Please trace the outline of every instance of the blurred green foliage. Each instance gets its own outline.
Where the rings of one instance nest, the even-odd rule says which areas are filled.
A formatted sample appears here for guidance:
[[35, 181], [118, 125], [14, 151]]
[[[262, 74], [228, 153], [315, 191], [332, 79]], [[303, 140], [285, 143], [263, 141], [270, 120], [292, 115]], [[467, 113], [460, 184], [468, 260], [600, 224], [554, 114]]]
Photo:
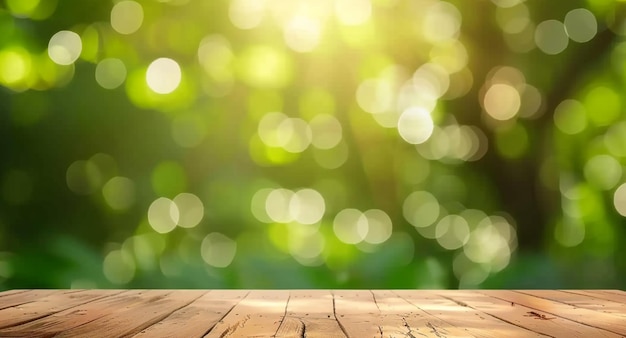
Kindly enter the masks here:
[[513, 0], [442, 1], [438, 0], [118, 0], [111, 1], [3, 0], [0, 13], [0, 290], [15, 288], [491, 288], [626, 288], [626, 181], [623, 168], [626, 161], [626, 40], [625, 2], [609, 0], [535, 1]]

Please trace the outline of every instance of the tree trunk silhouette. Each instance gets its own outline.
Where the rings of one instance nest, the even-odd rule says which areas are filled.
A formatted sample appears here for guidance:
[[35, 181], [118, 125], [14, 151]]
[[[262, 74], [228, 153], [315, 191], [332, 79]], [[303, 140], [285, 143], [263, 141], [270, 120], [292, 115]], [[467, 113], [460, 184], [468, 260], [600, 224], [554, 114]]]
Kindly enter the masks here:
[[[609, 50], [617, 36], [610, 29], [604, 29], [592, 40], [586, 44], [578, 46], [569, 46], [577, 49], [569, 64], [563, 66], [558, 74], [551, 91], [543, 94], [543, 114], [535, 120], [524, 121], [529, 130], [534, 132], [535, 138], [530, 137], [530, 148], [525, 157], [515, 160], [504, 158], [494, 149], [495, 140], [493, 131], [481, 121], [481, 127], [488, 137], [489, 149], [483, 158], [475, 163], [476, 168], [487, 175], [496, 186], [497, 195], [503, 210], [511, 215], [516, 223], [519, 249], [523, 251], [541, 249], [545, 240], [551, 236], [548, 232], [553, 220], [549, 217], [557, 217], [561, 214], [560, 193], [557, 189], [546, 187], [541, 181], [541, 169], [545, 160], [554, 155], [552, 144], [554, 127], [553, 114], [556, 107], [564, 100], [571, 96], [580, 84], [579, 77], [610, 56]], [[558, 187], [558, 176], [555, 177], [554, 187]], [[478, 105], [477, 94], [473, 98]], [[476, 110], [482, 109], [477, 105]]]

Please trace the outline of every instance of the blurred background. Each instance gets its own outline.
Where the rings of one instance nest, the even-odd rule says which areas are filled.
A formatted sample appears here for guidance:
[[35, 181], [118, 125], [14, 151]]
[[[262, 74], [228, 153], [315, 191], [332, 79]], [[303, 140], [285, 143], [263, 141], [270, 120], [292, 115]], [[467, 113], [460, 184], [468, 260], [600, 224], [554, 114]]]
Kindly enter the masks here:
[[533, 1], [513, 0], [147, 0], [97, 1], [61, 0], [3, 0], [0, 15], [0, 289], [23, 288], [626, 288], [626, 97], [624, 91], [626, 76], [626, 2], [610, 0]]

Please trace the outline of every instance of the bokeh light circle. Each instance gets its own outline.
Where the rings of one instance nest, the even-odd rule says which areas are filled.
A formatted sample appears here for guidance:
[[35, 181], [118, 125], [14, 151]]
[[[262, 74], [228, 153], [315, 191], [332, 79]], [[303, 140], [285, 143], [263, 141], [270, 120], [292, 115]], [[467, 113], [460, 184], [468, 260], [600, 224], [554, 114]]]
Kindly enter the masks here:
[[214, 232], [209, 234], [202, 240], [201, 247], [201, 255], [203, 260], [209, 265], [219, 268], [224, 268], [230, 265], [235, 257], [237, 250], [237, 243], [228, 237], [220, 233]]
[[120, 86], [124, 82], [126, 78], [127, 72], [126, 68], [124, 64], [120, 59], [114, 58], [109, 58], [101, 60], [97, 65], [95, 72], [95, 78], [98, 84], [102, 87], [106, 89], [114, 89]]
[[148, 220], [151, 227], [157, 232], [162, 234], [171, 232], [176, 226], [179, 220], [180, 214], [177, 205], [171, 200], [167, 198], [161, 197], [153, 201], [148, 210]]
[[168, 58], [158, 58], [151, 63], [148, 68], [146, 74], [146, 80], [149, 88], [156, 93], [161, 94], [168, 94], [174, 91], [180, 84], [182, 77], [181, 69], [177, 62]]
[[538, 24], [535, 31], [535, 36], [534, 36], [537, 47], [545, 53], [551, 55], [555, 55], [564, 51], [567, 47], [569, 42], [569, 38], [566, 31], [565, 25], [561, 22], [557, 20], [547, 20]]
[[434, 127], [434, 123], [430, 114], [428, 111], [420, 107], [411, 107], [402, 113], [398, 121], [398, 131], [401, 137], [407, 142], [413, 144], [419, 144], [425, 142], [432, 135]]
[[626, 217], [626, 183], [624, 183], [619, 186], [615, 191], [613, 195], [613, 204], [615, 208], [616, 211], [622, 216]]
[[137, 2], [130, 0], [125, 0], [117, 3], [112, 7], [110, 18], [111, 25], [114, 30], [121, 34], [127, 35], [136, 32], [142, 25], [144, 17], [143, 7]]
[[80, 55], [82, 50], [82, 42], [80, 36], [76, 33], [72, 31], [62, 30], [53, 35], [49, 41], [48, 48], [48, 55], [52, 61], [60, 65], [69, 65], [74, 63]]
[[593, 13], [587, 9], [583, 8], [578, 8], [570, 11], [565, 15], [564, 23], [567, 34], [572, 41], [582, 43], [587, 42], [594, 38], [598, 29], [597, 21]]
[[514, 117], [519, 111], [521, 104], [521, 98], [519, 93], [516, 88], [508, 84], [497, 83], [491, 86], [486, 93], [483, 102], [484, 109], [491, 117], [497, 120], [508, 120]]

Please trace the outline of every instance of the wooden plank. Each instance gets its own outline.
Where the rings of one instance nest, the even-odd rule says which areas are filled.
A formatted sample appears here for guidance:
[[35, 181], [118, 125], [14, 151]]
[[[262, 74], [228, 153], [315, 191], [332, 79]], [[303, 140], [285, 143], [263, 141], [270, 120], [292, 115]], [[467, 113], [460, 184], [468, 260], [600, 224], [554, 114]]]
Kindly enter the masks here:
[[503, 337], [571, 336], [576, 337], [626, 337], [626, 297], [626, 293], [612, 290], [523, 290], [517, 291], [495, 290], [451, 290], [429, 291], [407, 290], [342, 290], [338, 291], [318, 290], [255, 290], [246, 295], [246, 290], [178, 290], [26, 290], [22, 292], [12, 291], [0, 297], [0, 304], [14, 304], [0, 310], [0, 337], [74, 337], [93, 336], [96, 332], [98, 337], [266, 337], [271, 336], [284, 337], [461, 337], [474, 336], [490, 338]]
[[[385, 290], [373, 290], [371, 291], [385, 321], [393, 323], [392, 326], [386, 323], [381, 325], [382, 331], [384, 337], [391, 337], [399, 335], [417, 335], [431, 337], [472, 337], [466, 330], [454, 326], [422, 310], [393, 292]], [[419, 293], [423, 294], [427, 291], [412, 291], [415, 293]]]
[[230, 290], [213, 290], [202, 296], [186, 306], [176, 311], [166, 318], [145, 329], [133, 337], [138, 338], [147, 338], [151, 337], [158, 338], [183, 337], [201, 337], [212, 329], [216, 323], [226, 316], [237, 303], [247, 295], [248, 291]]
[[517, 291], [521, 293], [531, 295], [559, 302], [573, 306], [588, 309], [620, 316], [626, 317], [626, 303], [622, 303], [616, 300], [609, 295], [605, 294], [600, 294], [582, 290], [562, 290], [558, 291], [544, 290], [534, 290], [532, 291]]
[[28, 292], [30, 290], [24, 289], [14, 289], [12, 290], [8, 290], [0, 292], [0, 297], [17, 294], [20, 293]]
[[281, 338], [300, 338], [305, 337], [305, 324], [298, 318], [285, 316], [282, 321], [275, 336]]
[[380, 313], [379, 329], [383, 337], [406, 336], [417, 334], [423, 335], [428, 331], [424, 329], [424, 322], [419, 314], [414, 313], [419, 310], [396, 295], [389, 294], [385, 291], [371, 291], [375, 303]]
[[370, 291], [364, 290], [333, 290], [335, 314], [338, 322], [348, 337], [380, 337], [382, 334], [380, 326], [382, 317], [379, 309], [374, 300], [373, 295]]
[[102, 298], [110, 294], [121, 293], [121, 290], [112, 290], [112, 292], [103, 292], [102, 290], [86, 291], [76, 292], [66, 292], [54, 293], [31, 302], [20, 305], [7, 308], [0, 310], [0, 328], [18, 325], [24, 323], [50, 315], [54, 313], [74, 307], [94, 300]]
[[623, 303], [621, 304], [626, 304], [626, 293], [620, 292], [619, 293], [605, 292], [611, 290], [562, 290], [562, 291], [571, 293], [592, 295], [596, 298], [608, 300]]
[[[97, 332], [99, 338], [109, 338], [120, 337], [135, 334], [150, 326], [168, 316], [173, 312], [187, 305], [207, 292], [204, 290], [176, 290], [169, 293], [169, 292], [161, 296], [151, 297], [142, 297], [143, 302], [108, 313], [101, 317], [84, 325], [79, 326], [60, 333], [54, 337], [60, 338], [65, 337], [84, 337], [92, 335]], [[145, 291], [134, 290], [130, 292], [140, 294]]]
[[45, 297], [57, 293], [67, 293], [76, 292], [80, 290], [63, 290], [41, 289], [37, 289], [24, 292], [10, 293], [4, 297], [0, 298], [0, 309], [2, 309], [23, 304], [34, 301], [40, 298]]
[[[597, 333], [594, 333], [594, 337], [599, 337], [602, 333], [601, 329], [621, 335], [626, 335], [626, 321], [623, 316], [619, 316], [607, 313], [602, 313], [584, 308], [578, 307], [547, 299], [534, 295], [543, 292], [536, 290], [528, 290], [516, 292], [503, 290], [502, 291], [490, 290], [489, 294], [494, 297], [498, 297], [512, 301], [535, 309], [543, 311], [554, 316], [558, 316], [594, 328]], [[561, 291], [551, 290], [546, 290], [549, 292], [543, 294], [544, 296], [553, 293], [558, 295]], [[524, 291], [526, 294], [519, 293]]]
[[289, 291], [265, 290], [253, 290], [243, 299], [221, 320], [203, 337], [210, 338], [241, 337], [267, 337], [275, 335], [285, 314], [287, 302], [289, 297]]
[[417, 308], [412, 304], [392, 292], [379, 290], [374, 291], [362, 290], [343, 290], [334, 292], [337, 318], [349, 337], [395, 337], [399, 336], [450, 337], [466, 337], [471, 336], [465, 330], [446, 323]]
[[107, 297], [50, 315], [40, 319], [20, 325], [3, 329], [0, 329], [0, 337], [47, 337], [54, 336], [68, 330], [79, 327], [95, 321], [104, 317], [110, 316], [155, 300], [163, 298], [172, 292], [171, 291], [159, 290], [146, 290], [148, 291], [134, 290], [126, 291], [115, 295], [115, 290], [97, 290], [103, 293], [110, 293]]
[[301, 337], [314, 338], [318, 337], [323, 338], [345, 338], [346, 336], [337, 322], [334, 311], [333, 296], [328, 290], [295, 290], [290, 292], [286, 315], [277, 332], [275, 337]]
[[[462, 291], [452, 297], [467, 302], [470, 306], [479, 307], [484, 311], [501, 319], [545, 334], [561, 336], [610, 337], [621, 337], [617, 333], [599, 329], [597, 325], [587, 325], [590, 320], [579, 321], [580, 315], [590, 316], [591, 321], [602, 320], [605, 315], [599, 315], [594, 311], [578, 308], [564, 304], [505, 290], [481, 290], [482, 295], [477, 293], [467, 298]], [[448, 297], [454, 295], [447, 292]]]
[[620, 290], [605, 289], [603, 290], [593, 290], [596, 291], [601, 292], [618, 295], [622, 296], [626, 296], [626, 291]]
[[545, 335], [522, 328], [495, 318], [473, 308], [459, 304], [449, 299], [436, 295], [434, 291], [396, 290], [394, 292], [410, 303], [419, 308], [423, 311], [432, 315], [457, 327], [465, 328], [471, 336], [490, 338], [513, 337], [547, 337]]

